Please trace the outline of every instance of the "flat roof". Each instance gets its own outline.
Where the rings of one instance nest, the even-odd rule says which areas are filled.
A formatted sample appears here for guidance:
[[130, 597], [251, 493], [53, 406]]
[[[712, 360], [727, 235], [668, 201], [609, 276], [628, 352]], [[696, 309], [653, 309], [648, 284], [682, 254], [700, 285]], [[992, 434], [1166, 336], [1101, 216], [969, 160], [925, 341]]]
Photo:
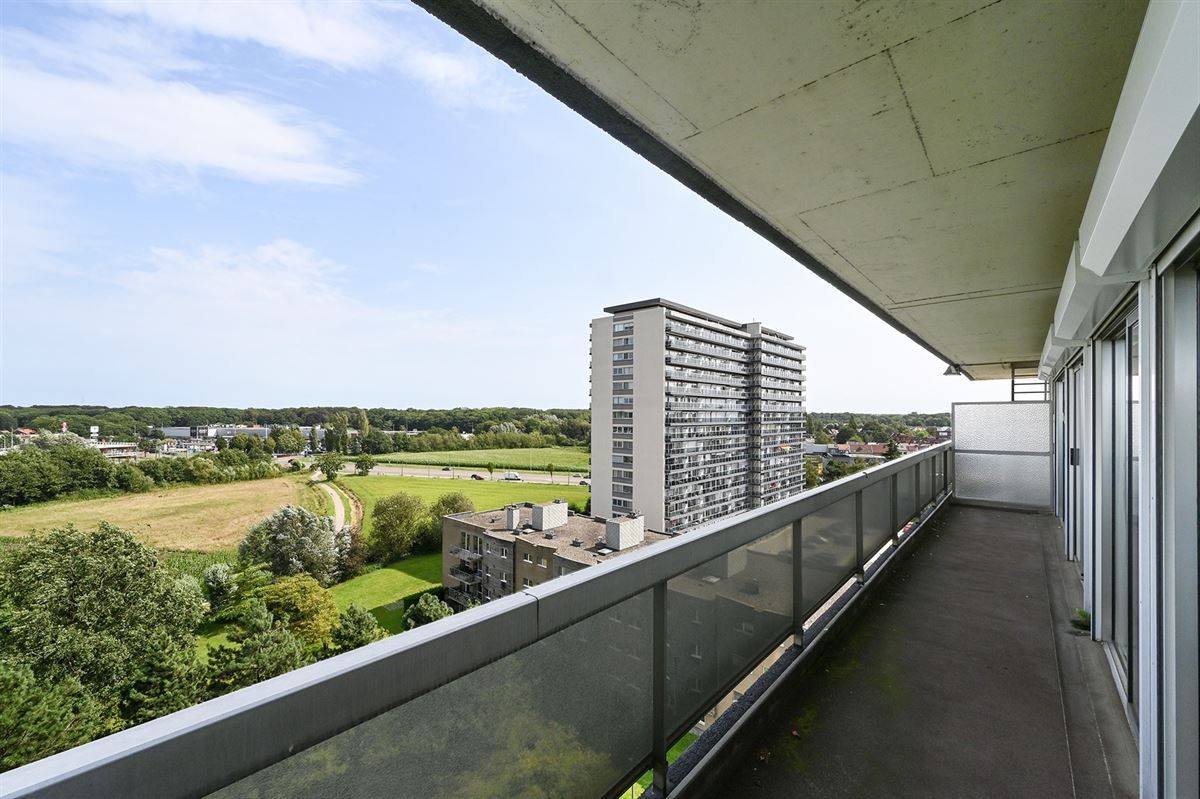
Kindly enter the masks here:
[[[506, 508], [453, 514], [449, 518], [480, 528], [490, 536], [505, 541], [524, 540], [538, 546], [553, 548], [560, 557], [586, 565], [591, 565], [602, 562], [616, 555], [636, 550], [657, 542], [669, 539], [667, 535], [646, 531], [643, 541], [633, 546], [603, 554], [599, 551], [606, 548], [606, 523], [592, 517], [568, 512], [566, 524], [542, 531], [532, 529], [532, 503], [519, 506], [521, 531], [517, 532], [507, 527]], [[548, 533], [553, 534], [551, 538], [544, 537]], [[579, 539], [580, 545], [572, 544]]]
[[[655, 298], [612, 306], [604, 308], [604, 313], [615, 314], [655, 307], [661, 307], [687, 314], [710, 322], [726, 326], [744, 332], [746, 327], [746, 323], [741, 323], [663, 298]], [[792, 341], [794, 337], [775, 330], [763, 327], [763, 332], [787, 341]]]

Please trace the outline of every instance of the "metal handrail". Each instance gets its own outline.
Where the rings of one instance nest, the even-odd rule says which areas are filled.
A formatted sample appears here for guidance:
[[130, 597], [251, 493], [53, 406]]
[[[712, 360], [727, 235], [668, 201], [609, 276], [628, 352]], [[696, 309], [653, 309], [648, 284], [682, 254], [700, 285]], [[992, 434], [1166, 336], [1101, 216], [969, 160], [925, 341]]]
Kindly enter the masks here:
[[[0, 788], [2, 799], [95, 796], [165, 799], [208, 794], [360, 724], [641, 593], [652, 590], [656, 619], [663, 619], [667, 581], [791, 524], [794, 536], [805, 517], [884, 482], [891, 482], [892, 530], [897, 532], [909, 519], [898, 517], [897, 482], [900, 473], [913, 470], [916, 514], [938, 490], [921, 482], [939, 472], [923, 463], [942, 458], [941, 487], [948, 491], [952, 481], [951, 442], [945, 442], [768, 506], [703, 525], [690, 532], [432, 623], [114, 734], [5, 773]], [[654, 753], [645, 753], [658, 778], [666, 774], [665, 739], [671, 732], [655, 724]], [[856, 501], [856, 571], [860, 575], [871, 553], [863, 553], [862, 501]], [[793, 603], [794, 627], [798, 631], [814, 608]], [[655, 680], [661, 679], [663, 650], [655, 645]], [[655, 637], [661, 642], [666, 628], [657, 623]], [[748, 662], [744, 676], [756, 665]]]

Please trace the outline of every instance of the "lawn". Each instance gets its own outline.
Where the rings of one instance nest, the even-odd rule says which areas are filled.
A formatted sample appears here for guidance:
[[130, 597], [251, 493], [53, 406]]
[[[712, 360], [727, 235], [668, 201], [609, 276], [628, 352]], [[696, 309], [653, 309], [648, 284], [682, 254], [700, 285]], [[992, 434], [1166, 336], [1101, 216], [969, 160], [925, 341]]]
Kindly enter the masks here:
[[574, 473], [587, 474], [590, 470], [590, 457], [588, 449], [577, 447], [548, 447], [544, 448], [489, 449], [414, 453], [404, 452], [377, 456], [377, 460], [382, 463], [412, 464], [416, 465], [457, 466], [482, 469], [490, 462], [494, 463], [497, 471], [511, 470], [516, 471], [545, 471], [545, 466], [554, 463], [557, 473]]
[[444, 493], [461, 492], [467, 495], [479, 510], [491, 509], [518, 502], [548, 502], [558, 498], [565, 498], [574, 510], [581, 512], [589, 496], [589, 488], [582, 486], [565, 486], [533, 483], [480, 481], [465, 479], [452, 479], [381, 475], [366, 476], [346, 476], [339, 478], [339, 483], [359, 497], [364, 507], [363, 535], [369, 538], [372, 527], [372, 513], [377, 500], [400, 492], [412, 493], [431, 503]]
[[403, 630], [402, 616], [407, 601], [419, 594], [441, 588], [442, 557], [440, 551], [406, 558], [392, 563], [329, 588], [340, 611], [355, 603], [369, 610], [389, 633], [397, 633]]
[[63, 500], [35, 504], [0, 512], [0, 536], [24, 535], [34, 530], [46, 530], [72, 523], [82, 529], [94, 528], [100, 520], [131, 530], [145, 543], [160, 549], [210, 552], [235, 548], [251, 526], [286, 504], [300, 504], [311, 509], [320, 507], [315, 488], [307, 485], [307, 475], [289, 475], [277, 478], [206, 486], [187, 486], [158, 489], [147, 493], [86, 500]]
[[[441, 588], [441, 553], [429, 553], [399, 560], [333, 586], [329, 590], [341, 612], [354, 603], [369, 610], [390, 634], [403, 632], [403, 613], [406, 605], [420, 594], [429, 591], [436, 591]], [[228, 644], [231, 625], [222, 623], [210, 623], [198, 630], [197, 648], [206, 660], [208, 651], [216, 646]]]

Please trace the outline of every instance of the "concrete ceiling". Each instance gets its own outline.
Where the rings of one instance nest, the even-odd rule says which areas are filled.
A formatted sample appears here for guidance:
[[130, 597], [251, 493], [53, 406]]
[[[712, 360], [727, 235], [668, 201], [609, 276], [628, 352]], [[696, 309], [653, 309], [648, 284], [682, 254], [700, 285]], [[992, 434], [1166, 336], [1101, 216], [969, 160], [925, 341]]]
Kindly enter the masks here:
[[976, 378], [1009, 377], [1009, 363], [1037, 361], [1145, 10], [1145, 2], [1081, 2], [1077, 0], [946, 0], [918, 3], [889, 0], [762, 2], [539, 0], [417, 0], [430, 10], [753, 228], [947, 361]]

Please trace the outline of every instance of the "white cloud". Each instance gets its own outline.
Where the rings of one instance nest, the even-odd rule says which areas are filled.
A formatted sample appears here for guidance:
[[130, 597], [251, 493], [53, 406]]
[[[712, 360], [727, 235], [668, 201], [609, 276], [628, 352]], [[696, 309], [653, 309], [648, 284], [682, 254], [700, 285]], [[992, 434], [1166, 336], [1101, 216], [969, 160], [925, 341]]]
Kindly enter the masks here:
[[11, 143], [45, 149], [71, 163], [123, 168], [154, 174], [161, 183], [210, 171], [251, 181], [341, 185], [357, 178], [334, 154], [343, 135], [295, 107], [233, 92], [207, 89], [177, 77], [201, 68], [175, 48], [171, 39], [136, 25], [88, 22], [63, 26], [59, 36], [51, 37], [18, 30], [5, 30], [5, 47], [0, 69], [4, 90], [0, 96], [1, 136]]
[[[421, 308], [385, 292], [374, 292], [370, 301], [359, 300], [345, 289], [356, 279], [355, 271], [293, 240], [280, 239], [247, 249], [211, 245], [189, 250], [155, 249], [137, 266], [80, 286], [37, 284], [22, 290], [20, 301], [7, 303], [2, 338], [16, 341], [16, 330], [39, 330], [36, 342], [9, 349], [0, 368], [0, 401], [97, 398], [97, 386], [107, 402], [144, 401], [163, 403], [227, 402], [232, 396], [247, 403], [351, 402], [364, 395], [391, 399], [399, 407], [409, 400], [403, 393], [414, 375], [435, 375], [453, 360], [446, 346], [482, 335], [476, 321], [445, 309]], [[65, 352], [70, 369], [48, 368]], [[46, 325], [44, 315], [46, 308], [55, 307], [55, 325]], [[439, 331], [437, 340], [427, 340], [430, 329]]]
[[[416, 11], [403, 6], [353, 0], [334, 2], [312, 2], [308, 0], [248, 0], [219, 5], [219, 12], [211, 3], [183, 0], [94, 0], [95, 7], [118, 17], [145, 21], [173, 33], [253, 43], [301, 60], [321, 63], [337, 70], [395, 69], [422, 84], [439, 102], [456, 107], [476, 106], [495, 110], [509, 108], [516, 103], [516, 89], [505, 81], [494, 61], [464, 43], [453, 50], [435, 42], [420, 30], [425, 19]], [[395, 17], [405, 17], [403, 25], [394, 24]]]
[[3, 72], [4, 89], [0, 110], [5, 120], [3, 137], [15, 143], [49, 148], [60, 156], [79, 163], [180, 169], [189, 174], [210, 170], [257, 182], [292, 182], [318, 184], [342, 184], [355, 180], [354, 172], [334, 163], [331, 153], [334, 130], [308, 119], [300, 110], [247, 97], [206, 91], [188, 83], [133, 76], [113, 81], [59, 75], [33, 68], [6, 65]]

